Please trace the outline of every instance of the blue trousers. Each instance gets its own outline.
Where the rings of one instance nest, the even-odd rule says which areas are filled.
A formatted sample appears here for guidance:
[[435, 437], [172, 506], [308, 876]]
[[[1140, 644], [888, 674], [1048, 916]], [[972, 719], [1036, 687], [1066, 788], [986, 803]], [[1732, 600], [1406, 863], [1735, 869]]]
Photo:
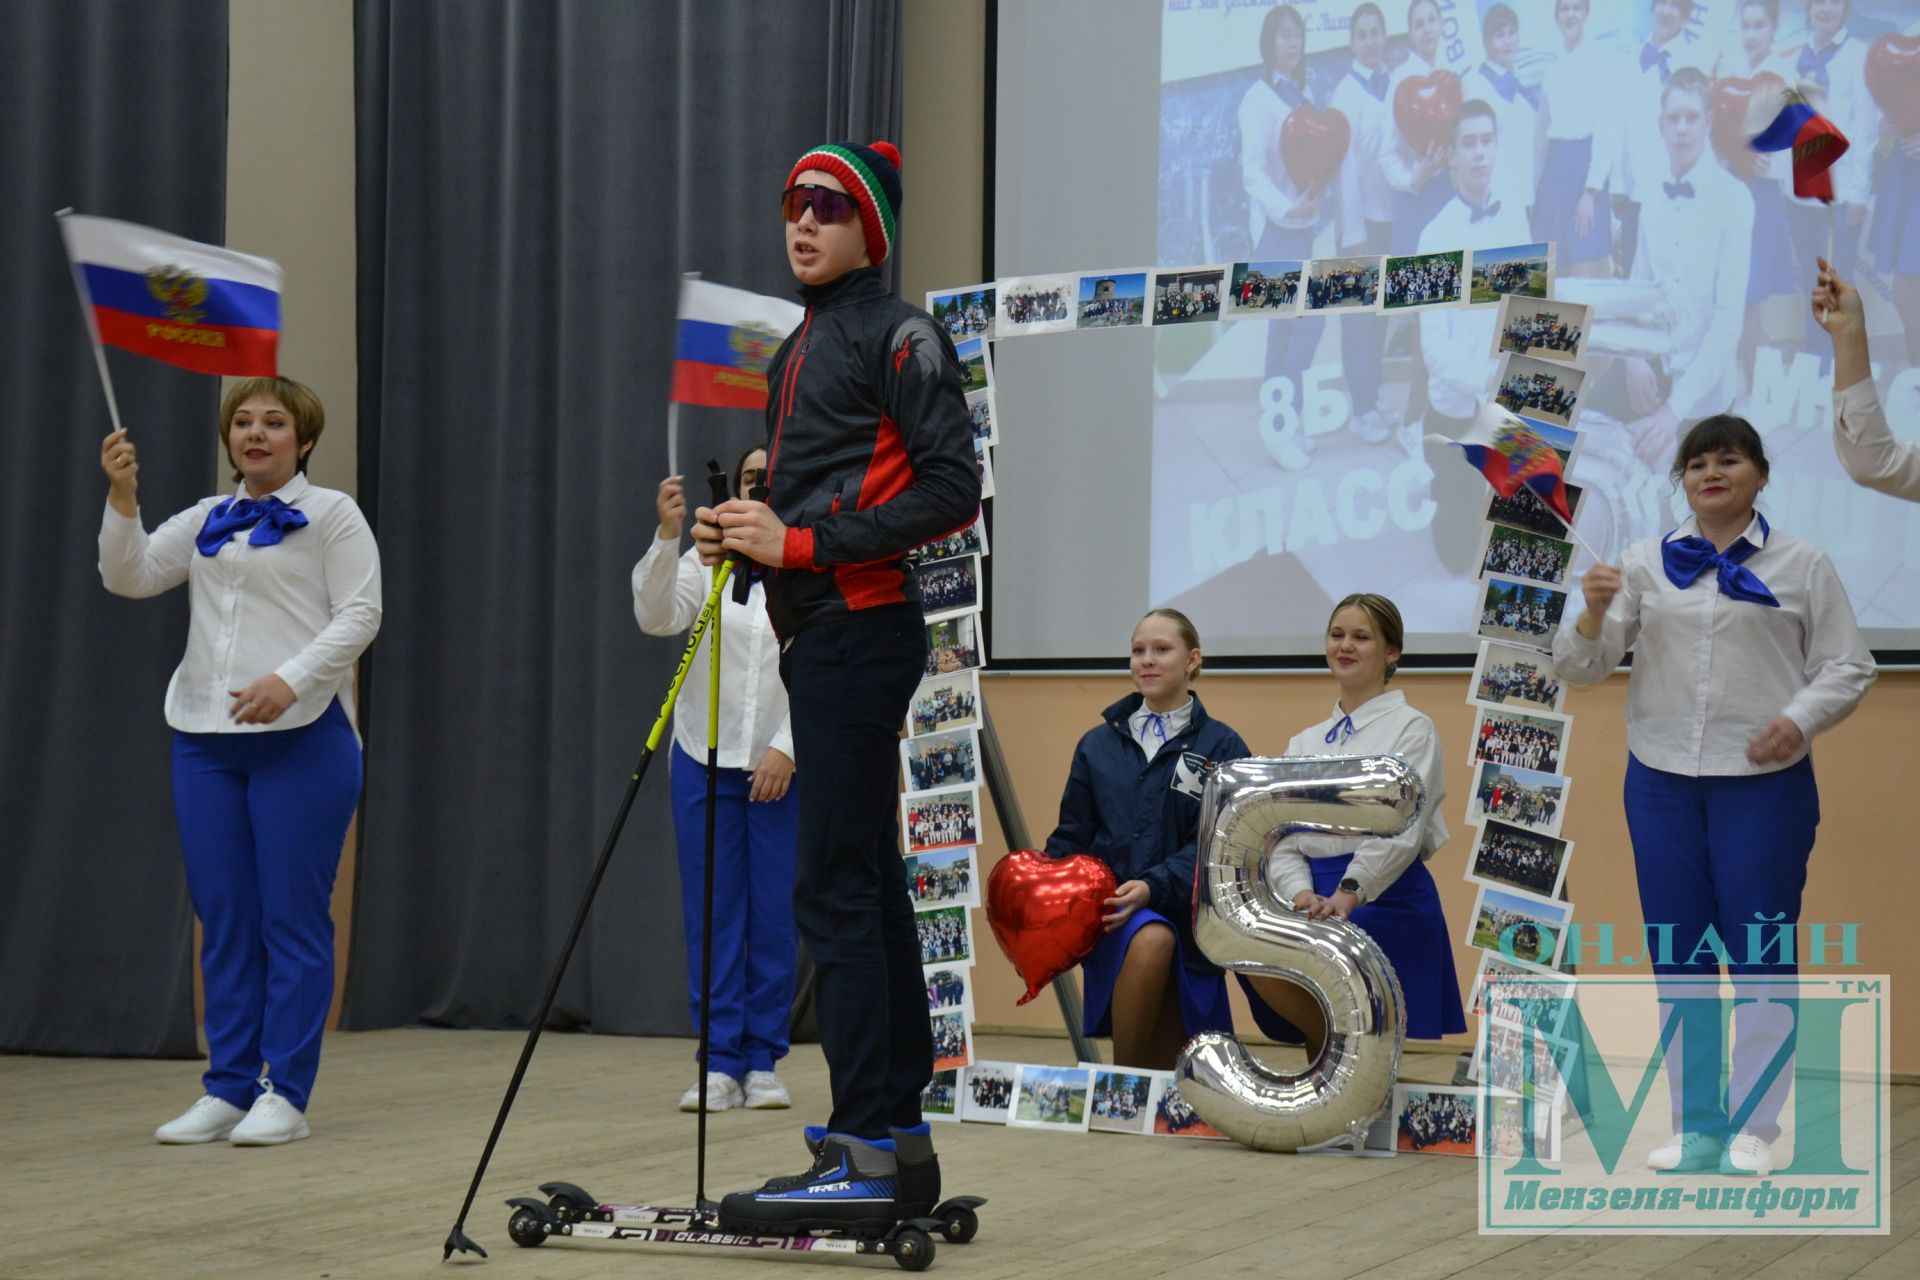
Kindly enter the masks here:
[[362, 781], [361, 748], [337, 700], [316, 721], [295, 729], [244, 734], [175, 733], [172, 756], [172, 783], [188, 889], [203, 930], [202, 955], [209, 1065], [202, 1079], [207, 1093], [240, 1108], [250, 1107], [264, 1080], [303, 1112], [311, 1095], [334, 984], [334, 954], [330, 899], [345, 837], [358, 801]]
[[[798, 809], [797, 787], [775, 802], [750, 803], [750, 770], [720, 768], [716, 777], [714, 919], [708, 1068], [741, 1080], [748, 1071], [769, 1071], [788, 1052], [790, 1012], [795, 990], [797, 946], [792, 906]], [[707, 769], [675, 744], [671, 754], [672, 796], [686, 941], [690, 1019], [699, 1026]]]
[[[1731, 1084], [1722, 1091], [1723, 1033], [1719, 1019], [1686, 1019], [1668, 1059], [1675, 1131], [1730, 1138], [1736, 1131], [1731, 1118], [1746, 1102], [1761, 1072], [1792, 1037], [1796, 1017], [1791, 981], [1773, 985], [1767, 979], [1793, 979], [1797, 963], [1750, 963], [1746, 925], [1784, 913], [1785, 925], [1797, 924], [1819, 813], [1818, 795], [1810, 756], [1784, 770], [1759, 775], [1691, 777], [1653, 769], [1630, 756], [1623, 791], [1644, 920], [1672, 925], [1671, 958], [1653, 963], [1657, 976], [1713, 977], [1720, 971], [1716, 958], [1689, 963], [1710, 925], [1727, 947], [1736, 999], [1752, 998], [1734, 1009]], [[1792, 1075], [1788, 1064], [1741, 1128], [1771, 1143], [1779, 1134], [1778, 1120]], [[1690, 986], [1668, 988], [1663, 999], [1707, 994]], [[1662, 1004], [1663, 1022], [1674, 1007]], [[1680, 1070], [1671, 1067], [1677, 1049]], [[1703, 1073], [1713, 1086], [1700, 1086]]]

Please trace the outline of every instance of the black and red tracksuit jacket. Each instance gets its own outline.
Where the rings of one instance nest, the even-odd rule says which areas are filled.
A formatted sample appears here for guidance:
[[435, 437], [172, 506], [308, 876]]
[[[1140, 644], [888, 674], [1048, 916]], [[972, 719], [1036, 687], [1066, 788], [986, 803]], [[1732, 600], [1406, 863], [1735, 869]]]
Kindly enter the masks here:
[[928, 314], [887, 292], [877, 268], [861, 268], [819, 288], [805, 288], [806, 318], [777, 351], [768, 370], [768, 503], [787, 528], [783, 567], [768, 577], [768, 614], [777, 633], [784, 638], [825, 619], [887, 604], [920, 603], [919, 585], [907, 552], [974, 522], [980, 506], [980, 477], [963, 389], [963, 373], [952, 342]]

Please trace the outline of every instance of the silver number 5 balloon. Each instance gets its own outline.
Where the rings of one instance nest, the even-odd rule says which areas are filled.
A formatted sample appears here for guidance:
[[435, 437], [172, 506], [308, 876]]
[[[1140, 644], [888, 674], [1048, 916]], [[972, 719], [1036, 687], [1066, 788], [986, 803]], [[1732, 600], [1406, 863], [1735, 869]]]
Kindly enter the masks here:
[[1419, 817], [1423, 793], [1416, 770], [1397, 757], [1251, 758], [1209, 768], [1199, 821], [1194, 934], [1207, 958], [1234, 972], [1290, 980], [1317, 997], [1329, 1028], [1323, 1053], [1298, 1074], [1279, 1073], [1256, 1060], [1234, 1036], [1209, 1031], [1191, 1040], [1175, 1065], [1181, 1095], [1203, 1121], [1251, 1148], [1293, 1152], [1346, 1139], [1358, 1150], [1368, 1127], [1390, 1102], [1405, 1032], [1404, 998], [1390, 961], [1364, 930], [1342, 920], [1313, 921], [1280, 901], [1268, 878], [1267, 855], [1277, 838], [1294, 832], [1362, 837], [1399, 835]]

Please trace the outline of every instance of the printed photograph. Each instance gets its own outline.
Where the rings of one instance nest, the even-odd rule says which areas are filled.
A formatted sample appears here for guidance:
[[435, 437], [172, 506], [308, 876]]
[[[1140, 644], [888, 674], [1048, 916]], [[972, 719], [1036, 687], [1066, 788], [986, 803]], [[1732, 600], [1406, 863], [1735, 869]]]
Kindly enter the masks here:
[[970, 1023], [975, 1015], [969, 978], [971, 967], [955, 966], [935, 966], [924, 969], [930, 1015], [951, 1012], [961, 1012]]
[[1151, 1130], [1154, 1113], [1152, 1103], [1154, 1079], [1152, 1073], [1097, 1066], [1093, 1070], [1090, 1129], [1143, 1134]]
[[1483, 1085], [1506, 1094], [1548, 1105], [1556, 1110], [1565, 1084], [1561, 1063], [1571, 1065], [1578, 1048], [1569, 1042], [1535, 1031], [1530, 1035], [1517, 1023], [1487, 1019], [1480, 1024], [1472, 1074]]
[[917, 569], [926, 621], [933, 622], [980, 610], [982, 603], [979, 557], [969, 555], [946, 560], [922, 562]]
[[1569, 841], [1543, 835], [1490, 819], [1481, 829], [1469, 853], [1465, 878], [1483, 883], [1527, 891], [1549, 898], [1557, 898], [1564, 881], [1572, 845]]
[[955, 558], [964, 555], [983, 555], [988, 553], [987, 537], [983, 518], [977, 518], [974, 523], [956, 532], [922, 545], [913, 554], [916, 563]]
[[1226, 268], [1220, 267], [1201, 267], [1154, 272], [1152, 284], [1153, 309], [1151, 324], [1161, 326], [1220, 320]]
[[972, 1061], [969, 1021], [964, 1013], [955, 1011], [931, 1015], [930, 1019], [934, 1048], [934, 1071], [966, 1067]]
[[991, 342], [995, 335], [993, 331], [996, 309], [994, 284], [989, 283], [927, 293], [925, 307], [936, 322], [943, 326], [956, 343], [966, 338], [980, 336]]
[[1554, 299], [1544, 300], [1508, 294], [1503, 298], [1496, 328], [1493, 355], [1518, 354], [1566, 363], [1578, 363], [1584, 356], [1591, 310], [1586, 304]]
[[902, 797], [903, 825], [909, 855], [978, 844], [978, 787], [971, 787], [906, 797]]
[[983, 502], [995, 497], [995, 486], [990, 447], [976, 443], [975, 452], [976, 461], [979, 471], [981, 490], [981, 498]]
[[933, 1078], [923, 1091], [921, 1109], [924, 1117], [931, 1122], [958, 1122], [961, 1118], [959, 1114], [963, 1069], [953, 1068], [934, 1072]]
[[1075, 323], [1074, 297], [1078, 281], [1071, 274], [1007, 278], [996, 283], [998, 307], [994, 332], [995, 339], [1072, 330]]
[[928, 624], [928, 655], [924, 675], [930, 678], [978, 668], [984, 665], [985, 655], [979, 614], [967, 614]]
[[1568, 717], [1531, 714], [1509, 710], [1481, 709], [1477, 714], [1472, 736], [1472, 765], [1487, 762], [1516, 765], [1533, 770], [1554, 773], [1564, 772], [1565, 752], [1572, 722]]
[[1501, 1159], [1516, 1159], [1529, 1150], [1524, 1118], [1530, 1113], [1534, 1119], [1530, 1154], [1544, 1162], [1558, 1162], [1561, 1108], [1516, 1097], [1493, 1097], [1491, 1101], [1491, 1113], [1484, 1133], [1485, 1149], [1482, 1154]]
[[1464, 299], [1466, 251], [1455, 250], [1404, 257], [1388, 257], [1386, 261], [1383, 310], [1391, 311], [1441, 305], [1459, 305]]
[[1478, 305], [1499, 303], [1504, 296], [1516, 294], [1538, 299], [1547, 298], [1551, 287], [1552, 251], [1550, 244], [1531, 244], [1473, 251], [1471, 265], [1470, 303]]
[[1534, 895], [1484, 886], [1479, 889], [1470, 919], [1467, 940], [1468, 947], [1547, 967], [1557, 964], [1564, 939], [1564, 930], [1573, 908], [1571, 903], [1549, 901]]
[[1382, 259], [1377, 257], [1314, 259], [1310, 265], [1306, 288], [1306, 309], [1309, 313], [1339, 309], [1375, 310], [1379, 305]]
[[1489, 525], [1483, 532], [1477, 577], [1483, 580], [1492, 575], [1522, 579], [1557, 587], [1567, 587], [1574, 554], [1574, 545], [1571, 541], [1501, 525]]
[[956, 350], [962, 369], [963, 391], [971, 393], [987, 390], [991, 383], [991, 378], [988, 349], [985, 338], [974, 337], [957, 343]]
[[1546, 1029], [1555, 1036], [1559, 1035], [1569, 1008], [1575, 999], [1576, 981], [1560, 972], [1511, 961], [1493, 952], [1484, 952], [1478, 967], [1471, 992], [1471, 1014], [1513, 1024], [1523, 1019], [1522, 1008], [1513, 1002], [1527, 1000], [1555, 1002], [1561, 1006], [1559, 1012], [1547, 1020]]
[[963, 1120], [1006, 1125], [1012, 1106], [1015, 1076], [1018, 1064], [996, 1061], [974, 1062], [963, 1074], [960, 1115]]
[[1397, 1152], [1465, 1156], [1476, 1156], [1479, 1149], [1479, 1090], [1475, 1088], [1400, 1084], [1394, 1087], [1393, 1118], [1395, 1148]]
[[977, 727], [980, 723], [977, 672], [965, 671], [954, 674], [934, 676], [923, 680], [913, 697], [909, 709], [909, 732], [915, 736], [958, 729]]
[[[1529, 489], [1523, 486], [1515, 492], [1512, 498], [1503, 498], [1496, 492], [1492, 493], [1484, 516], [1487, 520], [1554, 537], [1566, 537], [1567, 525]], [[1569, 509], [1578, 523], [1585, 489], [1570, 483], [1566, 485]]]
[[963, 785], [970, 786], [979, 783], [977, 731], [971, 728], [948, 731], [904, 740], [900, 745], [905, 777], [905, 790], [910, 794]]
[[965, 396], [968, 407], [970, 423], [976, 448], [997, 443], [999, 439], [995, 428], [993, 391], [989, 389], [971, 392]]
[[1511, 642], [1546, 649], [1551, 647], [1553, 634], [1559, 627], [1569, 595], [1568, 591], [1492, 577], [1485, 581], [1475, 633], [1485, 639]]
[[958, 848], [907, 856], [905, 868], [908, 889], [916, 911], [949, 906], [979, 907], [979, 897], [976, 852], [972, 845]]
[[1182, 1097], [1176, 1080], [1171, 1072], [1155, 1073], [1159, 1080], [1159, 1092], [1154, 1102], [1155, 1112], [1152, 1132], [1157, 1135], [1181, 1138], [1220, 1140], [1229, 1140], [1226, 1135], [1204, 1122]]
[[1022, 1064], [1017, 1068], [1015, 1104], [1009, 1122], [1012, 1126], [1083, 1132], [1088, 1128], [1091, 1070], [1080, 1067], [1062, 1067]]
[[1142, 271], [1082, 274], [1079, 278], [1077, 328], [1086, 329], [1139, 326], [1144, 323], [1147, 273]]
[[1306, 263], [1295, 260], [1234, 263], [1223, 313], [1227, 317], [1248, 316], [1271, 318], [1295, 315], [1299, 306]]
[[950, 907], [919, 912], [914, 918], [923, 966], [947, 964], [970, 964], [974, 961], [970, 916], [965, 908]]
[[1508, 355], [1499, 376], [1499, 387], [1495, 394], [1496, 403], [1516, 414], [1557, 426], [1569, 426], [1577, 411], [1579, 392], [1585, 377], [1584, 370], [1569, 368], [1533, 357]]
[[1571, 779], [1563, 775], [1530, 770], [1514, 766], [1487, 763], [1479, 766], [1469, 807], [1468, 821], [1476, 826], [1491, 818], [1536, 833], [1558, 837], [1565, 814], [1566, 798]]
[[1565, 690], [1555, 673], [1551, 658], [1538, 650], [1492, 641], [1482, 641], [1469, 688], [1467, 702], [1495, 706], [1523, 706], [1553, 712], [1563, 711]]

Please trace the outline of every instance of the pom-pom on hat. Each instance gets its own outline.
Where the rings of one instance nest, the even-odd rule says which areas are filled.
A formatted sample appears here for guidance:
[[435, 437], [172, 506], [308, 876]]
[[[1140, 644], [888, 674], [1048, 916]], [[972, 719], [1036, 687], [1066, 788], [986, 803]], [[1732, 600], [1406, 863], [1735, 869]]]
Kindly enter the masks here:
[[876, 141], [864, 146], [850, 143], [822, 144], [803, 154], [793, 168], [785, 185], [792, 187], [804, 171], [813, 170], [833, 175], [857, 202], [870, 261], [877, 266], [886, 259], [895, 241], [897, 214], [902, 200], [900, 151], [890, 142]]

